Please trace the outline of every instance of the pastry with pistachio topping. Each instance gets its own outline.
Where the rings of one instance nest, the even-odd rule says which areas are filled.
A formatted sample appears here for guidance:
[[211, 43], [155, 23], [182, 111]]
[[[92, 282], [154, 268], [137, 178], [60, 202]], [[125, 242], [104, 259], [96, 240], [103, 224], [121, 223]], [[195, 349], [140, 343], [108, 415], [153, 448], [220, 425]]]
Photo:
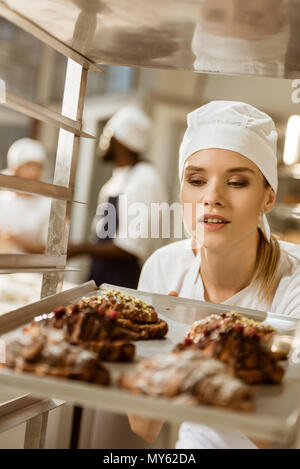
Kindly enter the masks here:
[[101, 296], [94, 296], [89, 298], [83, 297], [77, 304], [79, 310], [83, 310], [88, 307], [102, 312], [102, 314], [109, 317], [114, 316], [116, 325], [122, 330], [126, 332], [132, 340], [138, 340], [161, 339], [165, 337], [168, 331], [168, 326], [166, 322], [159, 318], [155, 310], [152, 306], [141, 300], [123, 293], [118, 290], [108, 290]]
[[201, 349], [206, 356], [220, 359], [228, 365], [232, 373], [249, 383], [278, 383], [283, 379], [284, 371], [278, 362], [287, 356], [272, 352], [272, 342], [276, 332], [271, 326], [257, 322], [235, 312], [226, 312], [218, 314], [213, 314], [201, 320], [195, 322], [191, 327], [183, 343], [177, 345], [174, 351], [181, 351], [191, 347]]
[[108, 290], [101, 296], [96, 296], [89, 298], [83, 298], [82, 302], [90, 304], [94, 302], [103, 308], [110, 310], [112, 309], [118, 313], [118, 318], [122, 319], [131, 320], [137, 323], [156, 323], [158, 320], [158, 316], [153, 306], [137, 298], [133, 297], [121, 292], [120, 290]]

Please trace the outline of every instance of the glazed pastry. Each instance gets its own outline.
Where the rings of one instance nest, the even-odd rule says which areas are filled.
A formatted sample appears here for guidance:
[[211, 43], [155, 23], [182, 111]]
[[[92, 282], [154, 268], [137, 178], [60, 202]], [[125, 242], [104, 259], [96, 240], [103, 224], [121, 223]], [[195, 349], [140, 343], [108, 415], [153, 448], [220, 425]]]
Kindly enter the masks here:
[[131, 343], [124, 341], [116, 341], [112, 342], [106, 341], [98, 341], [94, 342], [92, 341], [88, 343], [88, 349], [96, 352], [99, 360], [117, 362], [129, 362], [133, 360], [135, 353], [135, 345]]
[[140, 362], [135, 371], [122, 374], [119, 379], [119, 385], [135, 394], [145, 394], [157, 397], [162, 396], [171, 398], [190, 397], [190, 402], [195, 403], [203, 403], [247, 411], [253, 410], [253, 396], [247, 385], [240, 380], [231, 376], [228, 372], [226, 367], [221, 361], [214, 359], [205, 357], [203, 353], [198, 349], [184, 351], [179, 354], [162, 354]]
[[202, 333], [204, 337], [209, 337], [214, 331], [226, 328], [227, 326], [232, 327], [237, 326], [238, 329], [243, 328], [250, 336], [255, 334], [264, 339], [268, 339], [276, 332], [271, 326], [252, 320], [238, 313], [233, 311], [229, 312], [224, 312], [217, 314], [213, 314], [201, 320], [194, 322], [188, 334], [188, 337], [195, 342], [199, 341]]
[[159, 339], [164, 338], [168, 331], [168, 326], [166, 322], [158, 318], [158, 315], [152, 306], [134, 297], [124, 294], [118, 290], [111, 290], [106, 292], [103, 296], [87, 299], [89, 304], [96, 302], [106, 313], [113, 312], [116, 314], [117, 322], [121, 328], [126, 330], [132, 334], [134, 334], [134, 340]]
[[48, 328], [52, 327], [56, 329], [60, 329], [64, 332], [66, 339], [75, 344], [79, 343], [83, 343], [91, 341], [100, 341], [107, 340], [111, 341], [118, 340], [130, 340], [135, 338], [135, 334], [131, 334], [131, 332], [121, 327], [117, 321], [117, 313], [113, 311], [107, 311], [90, 304], [79, 305], [77, 302], [75, 305], [70, 305], [66, 307], [59, 307], [53, 312], [46, 315], [37, 316], [30, 327]]
[[118, 322], [123, 328], [132, 332], [136, 334], [135, 340], [139, 340], [160, 339], [165, 337], [168, 331], [168, 326], [166, 322], [160, 319], [159, 319], [154, 323], [147, 323], [143, 324], [139, 323], [126, 319], [119, 319]]
[[287, 356], [272, 353], [271, 348], [272, 341], [276, 332], [272, 327], [249, 319], [235, 312], [226, 313], [214, 314], [202, 320], [195, 322], [188, 333], [184, 343], [177, 345], [175, 351], [180, 351], [191, 347], [201, 349], [206, 357], [210, 357], [217, 358], [227, 364], [231, 372], [236, 376], [241, 378], [248, 383], [278, 383], [282, 380], [284, 373], [283, 368], [277, 362]]
[[168, 331], [168, 326], [166, 322], [158, 318], [157, 314], [153, 307], [143, 301], [122, 293], [118, 290], [111, 290], [106, 292], [103, 296], [87, 298], [83, 298], [78, 304], [80, 310], [88, 306], [94, 309], [99, 309], [107, 315], [112, 315], [116, 318], [116, 322], [122, 329], [127, 331], [132, 340], [138, 340], [159, 339], [164, 338]]
[[74, 346], [65, 341], [62, 331], [52, 329], [46, 330], [31, 329], [26, 332], [15, 334], [7, 339], [6, 356], [6, 362], [5, 366], [21, 371], [26, 371], [42, 375], [47, 375], [91, 382], [104, 385], [110, 385], [110, 378], [108, 370], [101, 364], [97, 358], [96, 354], [80, 346]]
[[50, 326], [64, 330], [67, 339], [72, 343], [87, 343], [91, 341], [98, 341], [102, 342], [106, 340], [112, 342], [118, 340], [124, 340], [157, 339], [164, 338], [167, 333], [168, 329], [167, 323], [159, 319], [153, 307], [137, 299], [123, 294], [119, 290], [106, 291], [104, 296], [87, 298], [83, 298], [73, 305], [58, 308], [52, 313], [45, 315], [36, 318], [35, 322], [39, 322], [39, 326]]

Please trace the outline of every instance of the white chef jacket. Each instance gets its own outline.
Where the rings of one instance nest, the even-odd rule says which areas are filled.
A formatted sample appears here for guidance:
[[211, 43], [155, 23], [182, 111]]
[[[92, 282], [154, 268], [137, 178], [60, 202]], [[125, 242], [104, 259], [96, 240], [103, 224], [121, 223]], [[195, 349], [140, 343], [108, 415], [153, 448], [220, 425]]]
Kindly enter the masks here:
[[[118, 167], [114, 168], [111, 179], [103, 185], [99, 193], [98, 200], [98, 205], [107, 202], [109, 197], [122, 195], [126, 195], [127, 199], [127, 207], [134, 203], [143, 203], [148, 209], [144, 212], [138, 212], [138, 216], [139, 220], [143, 226], [148, 226], [150, 234], [151, 203], [158, 203], [167, 202], [168, 200], [164, 185], [158, 172], [154, 166], [150, 163], [141, 161], [133, 166]], [[119, 234], [126, 231], [125, 224], [129, 227], [136, 214], [122, 213], [122, 206], [120, 206], [119, 215], [119, 227], [116, 236], [113, 240], [114, 244], [126, 251], [134, 255], [143, 263], [155, 250], [161, 246], [161, 240], [150, 236], [140, 237], [130, 237], [130, 235], [122, 238]], [[92, 232], [96, 233], [96, 224], [100, 222], [102, 217], [95, 215], [92, 226]], [[159, 218], [157, 220], [159, 225]]]
[[48, 223], [50, 214], [51, 200], [47, 198], [36, 196], [25, 197], [9, 191], [0, 191], [0, 233], [3, 231], [22, 237], [26, 240], [38, 243], [39, 244], [45, 244], [47, 239]]
[[[176, 291], [179, 296], [192, 299], [204, 300], [204, 290], [201, 276], [199, 272], [201, 261], [200, 253], [196, 257], [192, 251], [191, 240], [189, 239], [173, 243], [158, 249], [145, 263], [142, 270], [138, 287], [139, 290], [162, 294], [167, 294], [171, 291]], [[280, 264], [277, 276], [279, 283], [271, 306], [268, 311], [280, 314], [288, 315], [292, 317], [300, 318], [300, 246], [287, 242], [279, 241], [281, 252]], [[176, 448], [202, 449], [223, 448], [257, 448], [244, 434], [217, 431], [206, 426], [184, 421], [180, 428], [179, 437]], [[250, 285], [222, 303], [225, 304], [266, 311], [265, 305], [257, 298], [255, 286]]]

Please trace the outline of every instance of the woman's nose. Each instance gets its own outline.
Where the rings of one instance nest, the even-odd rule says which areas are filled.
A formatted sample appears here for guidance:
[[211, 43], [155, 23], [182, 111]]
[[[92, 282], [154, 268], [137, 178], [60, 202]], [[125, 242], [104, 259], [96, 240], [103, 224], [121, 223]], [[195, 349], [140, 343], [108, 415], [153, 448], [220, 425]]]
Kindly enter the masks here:
[[224, 205], [225, 202], [224, 199], [221, 189], [218, 184], [210, 184], [212, 185], [207, 185], [206, 189], [203, 195], [203, 199], [202, 201], [206, 207], [207, 206], [212, 205], [212, 206], [219, 205]]

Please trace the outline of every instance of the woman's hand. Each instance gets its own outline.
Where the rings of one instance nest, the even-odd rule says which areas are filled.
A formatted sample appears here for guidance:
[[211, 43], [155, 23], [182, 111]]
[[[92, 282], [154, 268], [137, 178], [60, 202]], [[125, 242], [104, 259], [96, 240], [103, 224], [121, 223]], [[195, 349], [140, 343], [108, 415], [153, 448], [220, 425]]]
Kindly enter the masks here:
[[131, 415], [128, 415], [129, 423], [131, 430], [139, 436], [144, 440], [149, 443], [153, 443], [157, 438], [164, 423], [164, 421], [157, 420], [151, 419], [147, 417]]
[[168, 293], [168, 296], [176, 296], [177, 298], [178, 294], [176, 291], [172, 291]]
[[33, 254], [43, 254], [45, 251], [45, 245], [40, 243], [37, 241], [33, 239], [26, 238], [22, 235], [11, 232], [5, 232], [4, 234], [3, 230], [0, 234], [0, 237], [12, 244], [14, 247], [20, 249], [25, 252]]
[[[164, 423], [164, 421], [156, 420], [145, 417], [132, 415], [128, 415], [129, 422], [131, 430], [147, 442], [152, 444], [157, 438]], [[171, 291], [167, 294], [170, 296], [178, 296], [178, 293], [175, 291]]]

